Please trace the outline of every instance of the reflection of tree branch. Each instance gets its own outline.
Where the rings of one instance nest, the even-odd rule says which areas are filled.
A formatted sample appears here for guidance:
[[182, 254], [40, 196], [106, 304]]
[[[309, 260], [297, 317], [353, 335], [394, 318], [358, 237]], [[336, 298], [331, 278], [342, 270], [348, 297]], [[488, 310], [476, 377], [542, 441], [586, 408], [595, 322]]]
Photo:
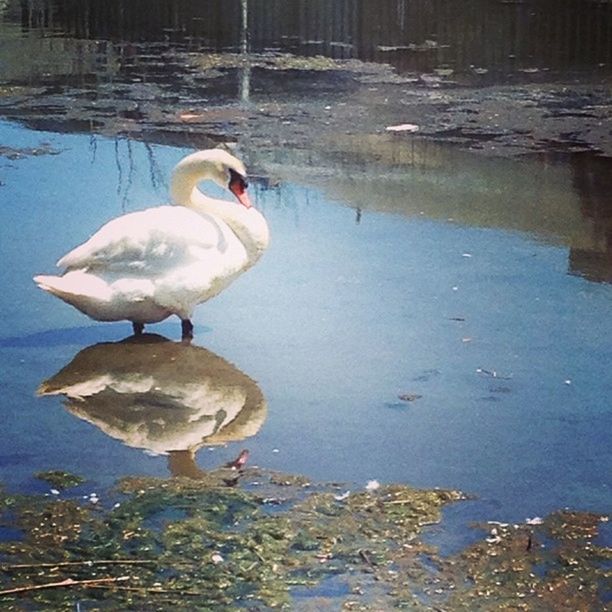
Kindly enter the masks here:
[[93, 126], [93, 122], [90, 122], [89, 150], [91, 154], [91, 160], [92, 166], [95, 162], [97, 150], [97, 137], [94, 131]]
[[152, 186], [157, 192], [160, 186], [164, 187], [167, 191], [167, 186], [163, 174], [155, 157], [154, 149], [149, 141], [144, 141], [144, 145], [146, 150], [149, 163], [149, 173]]
[[123, 180], [122, 175], [122, 169], [119, 156], [119, 138], [116, 137], [114, 140], [114, 144], [115, 160], [118, 172], [117, 192], [118, 196], [120, 194]]
[[124, 176], [119, 147], [120, 138], [115, 138], [114, 145], [115, 159], [118, 175], [117, 193], [119, 196], [123, 192], [121, 200], [121, 208], [122, 212], [126, 212], [126, 204], [128, 200], [129, 192], [132, 186], [133, 178], [135, 169], [135, 165], [133, 155], [132, 141], [128, 136], [125, 140], [127, 149], [128, 165], [128, 172], [124, 183]]
[[[116, 137], [114, 141], [114, 146], [115, 162], [117, 169], [117, 185], [116, 192], [121, 198], [121, 208], [124, 213], [126, 211], [129, 194], [133, 185], [133, 181], [136, 170], [134, 143], [142, 144], [145, 149], [149, 168], [149, 176], [153, 189], [158, 193], [161, 187], [167, 192], [168, 186], [156, 157], [154, 148], [151, 143], [145, 140], [141, 142], [133, 141], [128, 135], [123, 138]], [[120, 149], [120, 143], [122, 139], [126, 143], [128, 167], [126, 172], [124, 166]], [[93, 155], [92, 164], [95, 157], [97, 145], [94, 135], [90, 139], [90, 149]]]
[[125, 212], [128, 199], [128, 195], [132, 185], [135, 166], [133, 157], [132, 140], [128, 137], [126, 139], [129, 167], [127, 179], [125, 188], [122, 200], [122, 211]]
[[248, 55], [249, 51], [248, 11], [248, 0], [241, 0], [242, 17], [241, 24], [241, 56], [240, 83], [240, 100], [243, 102], [248, 102], [250, 97], [250, 89], [251, 71], [250, 60]]

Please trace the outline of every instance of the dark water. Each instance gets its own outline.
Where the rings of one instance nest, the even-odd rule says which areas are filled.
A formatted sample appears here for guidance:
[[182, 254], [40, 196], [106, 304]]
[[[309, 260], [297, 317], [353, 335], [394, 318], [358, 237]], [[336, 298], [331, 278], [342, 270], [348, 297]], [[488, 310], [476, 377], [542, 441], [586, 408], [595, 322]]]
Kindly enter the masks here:
[[[139, 44], [155, 42], [160, 50], [178, 46], [192, 50], [205, 48], [218, 51], [239, 50], [247, 43], [252, 51], [277, 50], [304, 55], [320, 54], [328, 57], [390, 63], [402, 73], [417, 72], [453, 71], [460, 79], [476, 79], [482, 82], [524, 77], [536, 71], [575, 71], [590, 74], [609, 74], [612, 57], [612, 7], [609, 2], [590, 0], [387, 0], [375, 2], [355, 0], [177, 0], [161, 0], [157, 2], [110, 0], [37, 0], [26, 2], [10, 2], [6, 10], [10, 20], [19, 23], [28, 31], [100, 42], [96, 49], [101, 60], [114, 48], [119, 64], [129, 66]], [[156, 60], [149, 58], [152, 69]], [[247, 23], [246, 37], [242, 23]]]
[[[31, 280], [111, 217], [166, 200], [166, 177], [187, 149], [162, 145], [163, 121], [140, 140], [109, 138], [95, 133], [97, 126], [76, 116], [43, 132], [27, 129], [33, 108], [13, 104], [6, 114], [23, 122], [0, 122], [1, 273], [0, 382], [4, 434], [0, 446], [0, 479], [17, 489], [36, 489], [33, 471], [60, 468], [89, 477], [92, 489], [125, 474], [195, 473], [235, 457], [245, 446], [259, 465], [362, 486], [370, 479], [459, 488], [479, 496], [487, 519], [519, 520], [564, 506], [605, 511], [611, 507], [612, 239], [609, 160], [586, 154], [515, 161], [477, 157], [433, 144], [399, 141], [380, 134], [367, 139], [341, 137], [300, 150], [241, 148], [253, 175], [254, 199], [271, 223], [272, 247], [259, 264], [219, 297], [197, 310], [195, 344], [190, 349], [159, 339], [141, 347], [122, 341], [131, 333], [128, 324], [96, 324], [35, 288]], [[175, 54], [204, 51], [277, 50], [295, 53], [391, 62], [402, 73], [453, 69], [453, 78], [484, 80], [538, 78], [532, 69], [588, 78], [608, 75], [611, 57], [610, 2], [255, 2], [248, 2], [248, 37], [242, 25], [244, 3], [208, 2], [44, 2], [5, 4], [0, 33], [1, 88], [40, 87], [41, 95], [68, 87], [95, 102], [104, 87], [113, 88], [115, 106], [97, 111], [116, 116], [121, 83], [154, 83], [179, 101], [196, 96], [236, 100], [237, 88], [223, 79], [205, 84], [194, 68], [189, 88], [179, 89], [176, 76], [188, 70]], [[296, 71], [275, 76], [275, 96], [309, 96], [318, 88], [334, 88], [328, 76]], [[179, 337], [178, 321], [168, 321], [151, 329], [172, 341]]]

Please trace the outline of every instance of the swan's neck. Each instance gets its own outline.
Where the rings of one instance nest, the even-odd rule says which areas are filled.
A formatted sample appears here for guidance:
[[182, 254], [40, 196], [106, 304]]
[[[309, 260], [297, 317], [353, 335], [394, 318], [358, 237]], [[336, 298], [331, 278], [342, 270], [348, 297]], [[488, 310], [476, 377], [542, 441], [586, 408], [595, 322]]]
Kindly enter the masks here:
[[265, 219], [261, 213], [254, 208], [247, 209], [240, 204], [230, 201], [212, 198], [202, 193], [198, 187], [199, 182], [214, 177], [214, 168], [209, 172], [203, 171], [200, 164], [200, 168], [178, 167], [173, 176], [171, 187], [171, 197], [174, 204], [185, 206], [203, 215], [209, 215], [224, 222], [236, 235], [245, 247], [251, 263], [255, 262], [261, 255], [268, 245], [269, 239], [269, 230]]

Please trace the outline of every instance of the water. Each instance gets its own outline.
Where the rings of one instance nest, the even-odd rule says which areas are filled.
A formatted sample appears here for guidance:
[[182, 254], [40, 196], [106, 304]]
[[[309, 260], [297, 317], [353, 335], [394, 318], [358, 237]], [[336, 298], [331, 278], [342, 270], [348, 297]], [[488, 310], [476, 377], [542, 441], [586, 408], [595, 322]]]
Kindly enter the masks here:
[[[301, 113], [319, 127], [352, 100], [353, 86], [336, 70], [319, 71], [326, 58], [387, 62], [417, 88], [463, 84], [522, 83], [549, 77], [591, 82], [609, 75], [611, 3], [541, 2], [465, 2], [458, 13], [453, 2], [382, 2], [373, 13], [363, 2], [268, 2], [159, 2], [144, 12], [137, 2], [82, 2], [66, 11], [62, 2], [0, 3], [0, 112], [14, 121], [0, 121], [1, 272], [0, 371], [4, 434], [0, 448], [0, 479], [16, 490], [47, 490], [32, 475], [39, 470], [62, 469], [88, 477], [91, 491], [127, 474], [194, 474], [235, 458], [243, 447], [251, 450], [251, 463], [361, 488], [369, 480], [458, 488], [479, 497], [478, 507], [457, 505], [446, 516], [460, 523], [469, 512], [491, 519], [519, 521], [563, 507], [610, 512], [612, 460], [610, 440], [612, 251], [610, 160], [589, 153], [539, 156], [516, 161], [485, 157], [383, 131], [385, 116], [365, 135], [341, 130], [303, 139], [288, 146], [281, 130]], [[181, 328], [175, 319], [150, 327], [159, 337], [142, 346], [123, 341], [132, 333], [129, 324], [97, 324], [34, 287], [32, 275], [52, 272], [56, 260], [113, 216], [166, 201], [168, 173], [185, 152], [226, 140], [234, 125], [242, 129], [239, 149], [251, 171], [253, 199], [269, 220], [273, 242], [262, 260], [219, 297], [196, 310], [193, 347], [176, 344]], [[176, 120], [193, 107], [215, 114], [203, 127]], [[279, 51], [312, 58], [303, 65], [273, 54]], [[238, 54], [253, 51], [246, 68]]]
[[[75, 4], [52, 0], [39, 0], [20, 3], [12, 1], [5, 8], [9, 20], [18, 23], [31, 34], [24, 40], [11, 42], [32, 49], [39, 45], [39, 61], [31, 71], [48, 79], [58, 72], [116, 75], [117, 70], [136, 72], [142, 69], [150, 74], [164, 69], [159, 53], [165, 58], [178, 48], [189, 50], [240, 51], [247, 40], [252, 51], [279, 50], [305, 56], [323, 55], [327, 57], [391, 63], [400, 73], [451, 73], [461, 81], [474, 80], [479, 83], [521, 81], [540, 72], [571, 72], [599, 76], [609, 74], [612, 51], [612, 7], [606, 1], [544, 0], [513, 1], [501, 0], [465, 0], [460, 3], [450, 0], [384, 0], [374, 3], [340, 0], [209, 0], [205, 2], [160, 0], [153, 6], [146, 2], [86, 0]], [[76, 62], [58, 62], [58, 54], [67, 46], [78, 47], [79, 56]], [[152, 43], [157, 44], [150, 56], [139, 58], [139, 47]], [[8, 62], [9, 67], [18, 72], [25, 71], [23, 62]], [[247, 38], [242, 28], [245, 14], [248, 32]], [[58, 35], [64, 36], [62, 42], [48, 39]], [[47, 37], [43, 43], [37, 37], [41, 32]], [[97, 60], [91, 61], [92, 51], [97, 52]]]
[[[495, 226], [493, 209], [486, 225], [437, 219], [427, 211], [428, 198], [400, 200], [393, 190], [384, 212], [385, 192], [359, 213], [339, 197], [336, 182], [323, 180], [318, 188], [306, 179], [272, 186], [256, 182], [253, 197], [268, 219], [274, 241], [261, 262], [216, 299], [197, 309], [195, 345], [211, 351], [239, 378], [260, 390], [267, 405], [223, 447], [207, 451], [211, 427], [202, 429], [203, 446], [195, 455], [196, 469], [206, 469], [236, 456], [244, 446], [259, 465], [362, 486], [370, 479], [405, 482], [420, 486], [457, 487], [481, 497], [489, 518], [521, 519], [565, 506], [602, 511], [610, 507], [610, 322], [612, 286], [575, 274], [566, 236]], [[178, 351], [176, 372], [154, 373], [146, 355], [137, 358], [126, 379], [152, 375], [157, 395], [125, 396], [136, 389], [116, 384], [109, 399], [74, 401], [71, 413], [58, 396], [36, 397], [36, 390], [86, 347], [119, 341], [131, 334], [128, 324], [97, 324], [34, 287], [33, 274], [52, 271], [57, 258], [115, 214], [163, 201], [163, 186], [151, 180], [151, 159], [164, 177], [186, 150], [131, 142], [132, 181], [125, 183], [126, 143], [84, 136], [34, 132], [3, 122], [0, 135], [6, 146], [38, 147], [55, 153], [2, 162], [2, 246], [4, 262], [0, 343], [5, 436], [0, 458], [0, 477], [12, 487], [33, 488], [32, 473], [46, 468], [76, 471], [102, 487], [124, 473], [167, 475], [173, 471], [173, 459], [155, 453], [199, 448], [185, 423], [194, 420], [193, 405], [170, 423], [161, 422], [157, 445], [141, 430], [161, 408], [188, 379], [205, 384], [195, 359]], [[483, 188], [469, 168], [470, 155], [456, 187], [462, 198], [488, 191], [492, 209], [508, 203], [491, 201], [495, 193], [528, 188], [510, 183]], [[113, 345], [76, 373], [90, 383], [117, 368], [126, 345]], [[568, 171], [563, 165], [550, 183], [540, 181], [541, 202], [553, 201], [561, 188], [569, 210], [580, 211], [580, 193], [557, 182]], [[541, 162], [503, 162], [508, 180], [543, 177]], [[150, 329], [175, 341], [180, 335], [178, 320], [169, 320]], [[439, 170], [412, 169], [431, 183]], [[212, 396], [207, 415], [228, 407]], [[136, 405], [139, 417], [122, 416], [122, 405]], [[137, 443], [129, 446], [128, 427], [140, 431]], [[374, 190], [381, 178], [373, 167], [369, 180]], [[408, 402], [399, 398], [406, 394], [423, 396]], [[359, 179], [368, 185], [367, 171]]]

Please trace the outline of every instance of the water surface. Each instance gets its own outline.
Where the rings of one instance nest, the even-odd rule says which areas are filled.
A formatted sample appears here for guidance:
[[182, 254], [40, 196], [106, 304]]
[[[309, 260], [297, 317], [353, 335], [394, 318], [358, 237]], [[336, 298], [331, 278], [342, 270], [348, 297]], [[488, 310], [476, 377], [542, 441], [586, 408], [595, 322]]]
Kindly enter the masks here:
[[[171, 373], [155, 374], [145, 362], [124, 379], [104, 370], [105, 354], [122, 355], [121, 340], [131, 335], [129, 324], [98, 324], [34, 287], [33, 274], [53, 271], [54, 261], [111, 217], [165, 200], [164, 178], [187, 150], [132, 141], [31, 131], [10, 123], [0, 123], [0, 140], [23, 154], [0, 158], [2, 272], [0, 343], [4, 442], [0, 451], [0, 478], [14, 488], [34, 489], [33, 471], [58, 468], [82, 474], [101, 487], [122, 474], [172, 474], [173, 465], [165, 451], [182, 450], [175, 435], [170, 448], [148, 443], [145, 435], [129, 446], [118, 409], [111, 423], [93, 415], [84, 390], [80, 410], [68, 409], [61, 395], [36, 397], [37, 389], [91, 346], [89, 366], [77, 368], [80, 384], [106, 384], [107, 392], [141, 412], [128, 426], [141, 427], [151, 410], [167, 410], [168, 397], [184, 403], [187, 423], [196, 406], [214, 424], [188, 443], [197, 469], [206, 469], [236, 456], [245, 446], [259, 465], [362, 486], [369, 480], [460, 488], [481, 497], [488, 518], [519, 520], [563, 506], [604, 511], [610, 508], [611, 355], [611, 298], [608, 229], [599, 191], [576, 180], [572, 166], [547, 160], [474, 162], [474, 156], [445, 149], [422, 149], [419, 163], [364, 165], [345, 151], [327, 151], [326, 167], [335, 162], [333, 175], [293, 158], [284, 161], [246, 151], [246, 159], [260, 177], [253, 182], [254, 200], [269, 220], [273, 241], [262, 261], [221, 295], [196, 311], [194, 348], [225, 364], [245, 385], [234, 385], [230, 394], [237, 402], [253, 384], [268, 408], [251, 423], [245, 414], [240, 435], [216, 440], [208, 437], [223, 431], [228, 387], [220, 380], [210, 406], [202, 411], [197, 388], [177, 400]], [[169, 320], [150, 329], [171, 340], [179, 339], [179, 321]], [[177, 349], [176, 387], [194, 364]], [[164, 422], [156, 412], [160, 430], [187, 431]], [[112, 357], [107, 366], [115, 370], [120, 359]]]

